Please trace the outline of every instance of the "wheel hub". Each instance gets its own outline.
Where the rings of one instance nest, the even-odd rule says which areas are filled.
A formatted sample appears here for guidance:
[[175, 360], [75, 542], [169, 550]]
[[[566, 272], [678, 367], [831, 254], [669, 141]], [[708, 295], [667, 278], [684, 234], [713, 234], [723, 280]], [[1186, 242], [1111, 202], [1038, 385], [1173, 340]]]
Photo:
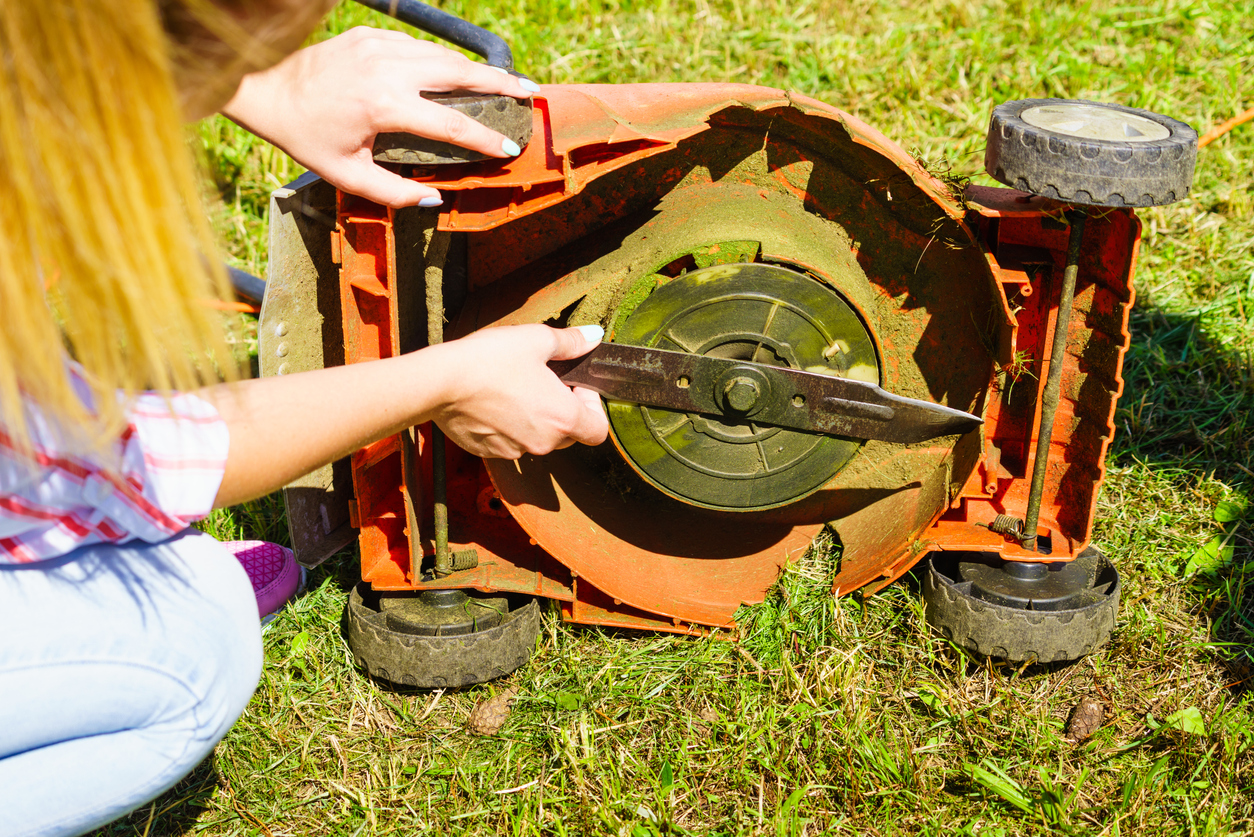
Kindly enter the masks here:
[[379, 609], [388, 628], [402, 633], [426, 636], [462, 636], [496, 627], [509, 610], [509, 601], [503, 597], [472, 596], [460, 589], [444, 589], [410, 593], [380, 594]]
[[1166, 139], [1171, 134], [1167, 127], [1139, 115], [1097, 105], [1073, 102], [1057, 104], [1043, 105], [1028, 108], [1021, 115], [1022, 120], [1032, 126], [1079, 138], [1126, 142], [1148, 142]]
[[[710, 266], [675, 278], [657, 277], [663, 284], [626, 316], [620, 310], [614, 342], [791, 368], [879, 383], [879, 365], [871, 335], [857, 314], [836, 291], [799, 272], [779, 266], [757, 263]], [[608, 409], [614, 440], [633, 469], [656, 488], [689, 504], [723, 510], [747, 511], [774, 508], [800, 499], [821, 487], [855, 455], [860, 441], [757, 425], [752, 418], [777, 398], [765, 376], [750, 367], [732, 367], [717, 381], [715, 393], [729, 420], [621, 402], [609, 402]]]
[[1012, 608], [1037, 611], [1057, 611], [1078, 609], [1098, 601], [1106, 594], [1109, 582], [1095, 585], [1096, 559], [1087, 557], [1064, 563], [998, 562], [958, 562], [957, 572], [960, 582], [970, 582], [970, 595], [982, 600]]

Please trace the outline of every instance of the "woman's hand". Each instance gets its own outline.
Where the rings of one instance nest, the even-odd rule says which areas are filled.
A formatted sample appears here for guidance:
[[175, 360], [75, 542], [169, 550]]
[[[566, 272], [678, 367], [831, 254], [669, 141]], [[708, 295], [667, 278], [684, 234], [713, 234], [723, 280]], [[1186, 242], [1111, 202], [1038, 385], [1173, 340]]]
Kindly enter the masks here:
[[[592, 349], [604, 333], [597, 325], [557, 330], [539, 324], [501, 328], [489, 328], [434, 349], [452, 355], [446, 367], [455, 373], [449, 384], [446, 401], [432, 417], [457, 445], [480, 457], [516, 459], [525, 453], [540, 455], [578, 443], [597, 445], [606, 440], [609, 426], [599, 396], [590, 390], [567, 387], [546, 365], [549, 360], [576, 359]], [[595, 330], [591, 340], [584, 330]]]
[[290, 156], [341, 190], [390, 206], [437, 205], [442, 199], [435, 188], [407, 180], [375, 164], [373, 146], [377, 133], [403, 132], [439, 140], [503, 159], [520, 153], [516, 144], [465, 115], [420, 96], [423, 91], [467, 90], [525, 99], [538, 89], [535, 84], [475, 62], [445, 47], [398, 32], [359, 27], [326, 41], [295, 52], [272, 68], [246, 76], [222, 114], [287, 152]]

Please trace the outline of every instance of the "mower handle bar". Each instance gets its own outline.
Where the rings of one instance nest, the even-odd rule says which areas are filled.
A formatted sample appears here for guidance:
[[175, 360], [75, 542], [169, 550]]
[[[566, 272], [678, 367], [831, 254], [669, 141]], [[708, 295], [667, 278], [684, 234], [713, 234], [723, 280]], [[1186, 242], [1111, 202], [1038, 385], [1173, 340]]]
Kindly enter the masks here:
[[236, 297], [255, 306], [260, 306], [264, 298], [266, 283], [263, 279], [235, 267], [227, 266], [228, 275]]
[[357, 0], [360, 4], [475, 53], [485, 59], [490, 65], [509, 71], [514, 69], [512, 52], [508, 44], [499, 36], [467, 21], [417, 0]]

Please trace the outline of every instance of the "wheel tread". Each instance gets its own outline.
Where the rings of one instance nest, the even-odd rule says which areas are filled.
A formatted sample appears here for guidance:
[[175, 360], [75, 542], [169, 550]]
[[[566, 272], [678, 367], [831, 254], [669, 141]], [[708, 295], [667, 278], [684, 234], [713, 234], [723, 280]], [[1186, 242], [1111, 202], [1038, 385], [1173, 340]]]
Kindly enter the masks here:
[[400, 685], [424, 688], [443, 688], [469, 685], [501, 677], [517, 669], [529, 658], [540, 629], [538, 601], [534, 599], [507, 614], [498, 626], [462, 636], [440, 637], [398, 632], [387, 627], [381, 614], [366, 606], [359, 587], [352, 591], [345, 609], [345, 635], [356, 664], [373, 676]]
[[[1118, 578], [1107, 597], [1088, 607], [1064, 611], [1026, 611], [987, 602], [957, 591], [929, 561], [924, 580], [925, 617], [951, 642], [983, 655], [1021, 662], [1031, 660], [1046, 662], [1075, 660], [1104, 645], [1115, 626], [1120, 592]], [[1109, 562], [1099, 553], [1099, 569]]]
[[[1196, 157], [1197, 134], [1190, 126], [1177, 120], [1137, 108], [1078, 100], [1026, 99], [1001, 104], [994, 109], [987, 138], [985, 166], [989, 174], [1001, 182], [1019, 190], [1065, 202], [1097, 206], [1132, 207], [1168, 204], [1185, 197], [1191, 188]], [[1151, 119], [1168, 128], [1170, 135], [1162, 140], [1139, 144], [1072, 137], [1035, 127], [1023, 121], [1019, 115], [1033, 106], [1067, 103], [1096, 105]]]

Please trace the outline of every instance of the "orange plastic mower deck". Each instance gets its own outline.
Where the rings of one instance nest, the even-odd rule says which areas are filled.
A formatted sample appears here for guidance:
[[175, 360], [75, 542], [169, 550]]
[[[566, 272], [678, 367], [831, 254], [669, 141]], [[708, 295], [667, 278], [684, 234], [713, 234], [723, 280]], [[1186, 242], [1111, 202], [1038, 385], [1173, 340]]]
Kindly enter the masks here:
[[[428, 582], [411, 556], [432, 555], [430, 512], [419, 516], [420, 543], [411, 548], [405, 498], [430, 498], [430, 434], [418, 429], [410, 468], [400, 435], [352, 454], [352, 524], [360, 528], [362, 577], [380, 590], [460, 587], [534, 594], [561, 601], [564, 617], [574, 622], [695, 633], [732, 626], [737, 606], [760, 601], [783, 565], [797, 558], [825, 527], [841, 549], [834, 593], [885, 586], [933, 550], [979, 550], [1018, 560], [1071, 560], [1088, 544], [1120, 381], [1140, 226], [1133, 212], [1117, 210], [1089, 220], [1066, 354], [1049, 358], [1067, 234], [1058, 205], [1011, 190], [973, 187], [957, 195], [886, 138], [855, 118], [819, 102], [765, 87], [694, 85], [548, 86], [535, 101], [533, 141], [516, 160], [413, 169], [408, 175], [439, 188], [447, 198], [443, 209], [398, 211], [339, 194], [331, 254], [337, 265], [342, 345], [326, 349], [349, 363], [388, 357], [423, 344], [423, 277], [432, 268], [462, 277], [463, 297], [448, 306], [450, 336], [507, 323], [612, 323], [628, 282], [676, 253], [709, 265], [737, 241], [736, 257], [787, 265], [833, 287], [853, 306], [875, 339], [883, 388], [977, 413], [986, 420], [981, 431], [907, 447], [871, 441], [821, 489], [795, 503], [767, 511], [731, 513], [693, 507], [644, 485], [616, 486], [614, 445], [487, 464], [451, 446], [447, 450], [451, 548], [478, 552], [478, 567]], [[1062, 403], [1051, 442], [1039, 533], [1049, 553], [1029, 553], [990, 527], [1000, 514], [1023, 514], [1039, 428], [1039, 391], [1051, 363], [1063, 363]], [[427, 241], [451, 233], [457, 263], [427, 264]]]

